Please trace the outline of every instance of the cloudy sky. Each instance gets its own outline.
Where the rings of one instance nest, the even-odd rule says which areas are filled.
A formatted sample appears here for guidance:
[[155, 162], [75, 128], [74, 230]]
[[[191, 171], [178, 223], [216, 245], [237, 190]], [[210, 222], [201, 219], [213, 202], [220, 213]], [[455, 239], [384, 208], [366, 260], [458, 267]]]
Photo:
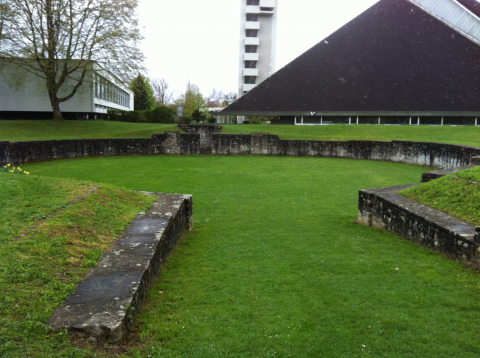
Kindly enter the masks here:
[[[164, 78], [173, 90], [179, 92], [184, 90], [188, 81], [200, 87], [203, 94], [208, 95], [214, 88], [225, 93], [237, 91], [237, 84], [240, 26], [240, 0], [140, 0], [138, 15], [144, 38], [141, 48], [147, 57], [146, 65], [150, 78]], [[324, 0], [278, 0], [278, 16], [276, 66], [278, 70], [374, 4], [379, 0], [346, 0], [342, 1]]]

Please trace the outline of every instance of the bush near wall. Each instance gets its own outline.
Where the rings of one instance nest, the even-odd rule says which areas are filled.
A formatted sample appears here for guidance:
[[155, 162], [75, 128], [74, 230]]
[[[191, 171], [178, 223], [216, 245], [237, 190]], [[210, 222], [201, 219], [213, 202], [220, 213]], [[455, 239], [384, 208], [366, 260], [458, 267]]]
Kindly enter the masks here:
[[158, 106], [150, 110], [134, 111], [112, 110], [108, 110], [108, 120], [115, 121], [125, 122], [142, 123], [175, 123], [175, 111], [172, 109], [165, 106]]

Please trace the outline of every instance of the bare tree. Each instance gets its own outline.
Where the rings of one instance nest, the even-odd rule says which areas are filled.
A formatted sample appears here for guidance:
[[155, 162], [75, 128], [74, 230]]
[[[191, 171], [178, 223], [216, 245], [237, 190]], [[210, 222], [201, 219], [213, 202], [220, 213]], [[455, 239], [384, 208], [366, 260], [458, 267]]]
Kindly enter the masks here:
[[227, 106], [231, 104], [237, 100], [238, 98], [237, 93], [233, 92], [231, 92], [224, 95], [224, 99], [222, 105], [223, 106]]
[[0, 35], [0, 60], [14, 65], [24, 73], [29, 73], [40, 77], [45, 84], [54, 115], [54, 120], [61, 120], [60, 103], [67, 101], [73, 97], [85, 81], [93, 80], [93, 72], [103, 67], [125, 82], [132, 78], [138, 72], [143, 56], [137, 46], [141, 36], [139, 32], [135, 13], [139, 0], [0, 0], [0, 4], [6, 4], [10, 15], [3, 18], [3, 32], [8, 31], [8, 36]]
[[222, 91], [218, 91], [215, 89], [213, 89], [209, 96], [205, 99], [206, 102], [206, 106], [209, 108], [216, 107], [220, 107], [225, 97]]
[[9, 33], [9, 31], [7, 27], [7, 21], [9, 17], [10, 16], [11, 16], [10, 10], [10, 6], [8, 5], [7, 0], [0, 0], [0, 47], [1, 45], [1, 40], [7, 37]]
[[151, 84], [154, 91], [155, 96], [157, 105], [162, 105], [166, 106], [171, 103], [173, 95], [173, 92], [169, 90], [169, 85], [164, 78], [160, 78], [162, 79], [154, 79]]

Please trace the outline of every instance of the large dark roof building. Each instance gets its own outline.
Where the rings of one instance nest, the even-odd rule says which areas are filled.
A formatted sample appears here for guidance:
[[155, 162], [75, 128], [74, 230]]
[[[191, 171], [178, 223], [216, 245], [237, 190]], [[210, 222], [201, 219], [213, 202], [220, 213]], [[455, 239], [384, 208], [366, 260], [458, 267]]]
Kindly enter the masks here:
[[226, 108], [222, 113], [228, 115], [256, 115], [288, 117], [298, 123], [322, 123], [324, 119], [353, 123], [367, 119], [384, 123], [412, 123], [417, 124], [420, 119], [425, 123], [463, 124], [476, 122], [476, 116], [480, 117], [480, 6], [475, 0], [382, 0], [303, 54]]

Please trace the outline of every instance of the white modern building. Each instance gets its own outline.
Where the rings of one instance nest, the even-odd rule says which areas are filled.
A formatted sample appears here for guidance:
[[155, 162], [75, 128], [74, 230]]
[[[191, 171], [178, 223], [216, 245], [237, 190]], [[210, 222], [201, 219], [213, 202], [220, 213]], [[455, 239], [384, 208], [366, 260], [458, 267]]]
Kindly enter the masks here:
[[[107, 109], [116, 109], [130, 111], [134, 108], [134, 96], [132, 91], [114, 75], [92, 61], [92, 70], [88, 72], [82, 85], [74, 96], [67, 101], [60, 103], [60, 108], [64, 116], [68, 118], [87, 119], [93, 119], [107, 113]], [[52, 110], [44, 79], [26, 71], [11, 63], [3, 62], [0, 74], [0, 119], [17, 118], [33, 118], [46, 119], [51, 118]], [[67, 82], [59, 92], [59, 96], [68, 94], [75, 82], [69, 83]]]
[[[241, 6], [239, 73], [239, 84], [238, 95], [240, 97], [266, 79], [275, 72], [276, 37], [277, 17], [277, 0], [241, 0]], [[239, 117], [237, 123], [243, 123], [243, 117]]]

